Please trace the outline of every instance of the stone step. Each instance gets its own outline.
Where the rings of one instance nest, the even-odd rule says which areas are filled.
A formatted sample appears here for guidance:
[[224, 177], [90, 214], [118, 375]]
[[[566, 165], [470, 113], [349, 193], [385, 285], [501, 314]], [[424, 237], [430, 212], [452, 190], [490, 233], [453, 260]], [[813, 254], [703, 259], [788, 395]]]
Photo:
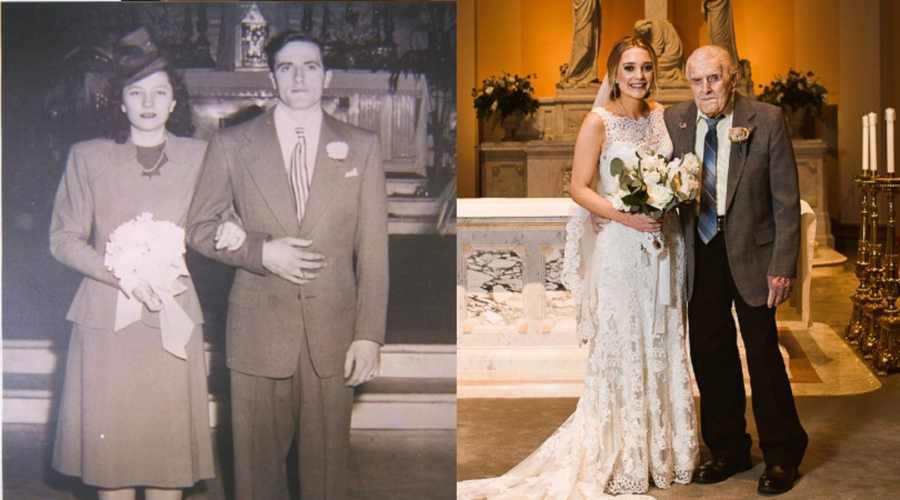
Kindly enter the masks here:
[[[424, 377], [428, 378], [443, 377], [456, 378], [456, 349], [455, 345], [433, 344], [386, 344], [382, 349], [382, 358], [381, 377]], [[50, 340], [3, 340], [3, 374], [20, 373], [45, 374], [53, 374], [65, 359], [63, 349]], [[213, 367], [222, 365], [222, 353], [214, 346], [206, 342], [207, 366]]]
[[[352, 429], [456, 429], [456, 409], [455, 380], [448, 378], [409, 378], [385, 377], [365, 384], [357, 389], [352, 418]], [[47, 424], [54, 421], [61, 380], [56, 375], [34, 374], [9, 374], [4, 376], [3, 423]], [[220, 391], [213, 391], [209, 397], [210, 422], [212, 427], [224, 425], [227, 414], [223, 405], [227, 403], [227, 396]]]
[[[455, 394], [456, 350], [453, 345], [428, 345], [390, 344], [383, 348], [381, 373], [379, 378], [359, 387], [356, 392], [352, 423], [353, 429], [456, 429], [456, 398]], [[9, 341], [4, 341], [4, 398], [3, 422], [12, 423], [44, 424], [53, 421], [62, 378], [56, 364], [64, 362], [64, 355], [48, 341]], [[221, 353], [207, 344], [207, 364], [211, 374], [209, 378], [211, 426], [224, 425], [223, 418], [228, 418], [223, 406], [227, 399], [224, 389], [227, 375]]]
[[428, 181], [428, 178], [415, 175], [403, 175], [401, 176], [388, 176], [386, 179], [386, 191], [388, 197], [403, 196], [417, 196], [423, 192]]

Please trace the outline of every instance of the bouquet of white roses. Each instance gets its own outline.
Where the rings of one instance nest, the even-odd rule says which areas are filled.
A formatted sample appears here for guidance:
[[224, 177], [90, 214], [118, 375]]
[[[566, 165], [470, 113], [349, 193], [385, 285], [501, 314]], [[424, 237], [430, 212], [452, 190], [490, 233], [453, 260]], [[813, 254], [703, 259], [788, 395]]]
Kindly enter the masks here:
[[[179, 277], [189, 275], [184, 259], [185, 247], [185, 233], [183, 228], [169, 221], [155, 220], [151, 213], [143, 213], [135, 218], [122, 224], [113, 231], [107, 243], [104, 264], [122, 284], [123, 289], [131, 292], [137, 284], [143, 282], [150, 286], [164, 304], [160, 316], [163, 346], [178, 357], [185, 358], [185, 346], [193, 328], [193, 322], [175, 300], [175, 296], [185, 291], [187, 287], [178, 281]], [[141, 319], [142, 304], [133, 297], [129, 297], [120, 291], [116, 314], [115, 331], [119, 330]]]
[[[618, 189], [611, 194], [611, 201], [616, 209], [623, 212], [646, 214], [655, 217], [661, 217], [680, 204], [699, 200], [701, 164], [695, 154], [689, 153], [682, 157], [668, 161], [663, 156], [651, 151], [637, 151], [634, 158], [614, 158], [610, 164], [610, 174], [618, 180]], [[652, 244], [658, 250], [662, 248], [657, 235]]]
[[618, 181], [618, 190], [613, 194], [612, 201], [616, 209], [625, 212], [646, 214], [656, 216], [661, 216], [680, 204], [698, 199], [700, 187], [700, 162], [692, 152], [667, 162], [665, 157], [652, 152], [638, 153], [631, 159], [614, 158], [610, 164], [610, 172]]

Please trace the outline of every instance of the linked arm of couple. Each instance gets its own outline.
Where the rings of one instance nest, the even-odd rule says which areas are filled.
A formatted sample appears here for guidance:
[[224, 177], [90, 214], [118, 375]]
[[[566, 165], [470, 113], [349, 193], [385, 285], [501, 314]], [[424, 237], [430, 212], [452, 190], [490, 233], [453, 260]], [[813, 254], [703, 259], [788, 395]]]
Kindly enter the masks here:
[[[766, 128], [772, 132], [768, 140], [768, 149], [765, 153], [768, 160], [768, 200], [764, 199], [756, 200], [755, 203], [771, 203], [771, 227], [767, 228], [769, 235], [757, 235], [763, 244], [770, 241], [774, 244], [766, 276], [768, 291], [766, 306], [773, 309], [790, 298], [797, 271], [797, 262], [800, 240], [800, 194], [795, 158], [791, 142], [786, 130], [780, 111], [773, 120], [773, 126]], [[590, 211], [591, 225], [595, 232], [599, 232], [603, 225], [614, 221]], [[694, 205], [682, 205], [676, 209], [680, 211], [695, 209]], [[753, 221], [741, 230], [754, 231]], [[732, 147], [746, 147], [737, 143]], [[749, 155], [749, 149], [740, 154]]]

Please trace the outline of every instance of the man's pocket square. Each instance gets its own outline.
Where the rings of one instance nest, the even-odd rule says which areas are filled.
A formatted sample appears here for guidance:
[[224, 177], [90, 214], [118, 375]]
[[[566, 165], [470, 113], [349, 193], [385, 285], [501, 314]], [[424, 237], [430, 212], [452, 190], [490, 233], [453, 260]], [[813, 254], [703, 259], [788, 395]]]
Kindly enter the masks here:
[[359, 171], [355, 168], [353, 168], [353, 169], [345, 173], [344, 178], [349, 178], [359, 176]]

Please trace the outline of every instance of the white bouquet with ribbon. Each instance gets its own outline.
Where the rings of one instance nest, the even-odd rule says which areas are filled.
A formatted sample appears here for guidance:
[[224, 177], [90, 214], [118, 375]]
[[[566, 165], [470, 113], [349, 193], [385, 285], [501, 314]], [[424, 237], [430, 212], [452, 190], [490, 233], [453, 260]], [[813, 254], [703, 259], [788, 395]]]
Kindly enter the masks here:
[[[144, 213], [122, 224], [113, 231], [107, 243], [104, 264], [121, 281], [123, 289], [130, 291], [139, 283], [146, 283], [159, 297], [162, 303], [160, 314], [160, 327], [163, 347], [174, 355], [186, 359], [185, 347], [194, 327], [193, 321], [174, 298], [188, 289], [178, 278], [189, 275], [184, 259], [185, 249], [185, 233], [183, 228], [169, 221], [155, 220], [151, 213]], [[135, 298], [128, 296], [119, 290], [114, 330], [118, 331], [141, 319], [143, 304]]]
[[[701, 165], [695, 154], [689, 153], [682, 157], [667, 161], [665, 157], [651, 151], [637, 151], [633, 158], [613, 158], [610, 164], [610, 174], [618, 180], [617, 190], [611, 194], [611, 201], [616, 209], [623, 212], [648, 214], [653, 217], [660, 218], [680, 204], [692, 202], [699, 199]], [[650, 236], [651, 240], [647, 250], [656, 254], [662, 250], [661, 234], [654, 233]]]

